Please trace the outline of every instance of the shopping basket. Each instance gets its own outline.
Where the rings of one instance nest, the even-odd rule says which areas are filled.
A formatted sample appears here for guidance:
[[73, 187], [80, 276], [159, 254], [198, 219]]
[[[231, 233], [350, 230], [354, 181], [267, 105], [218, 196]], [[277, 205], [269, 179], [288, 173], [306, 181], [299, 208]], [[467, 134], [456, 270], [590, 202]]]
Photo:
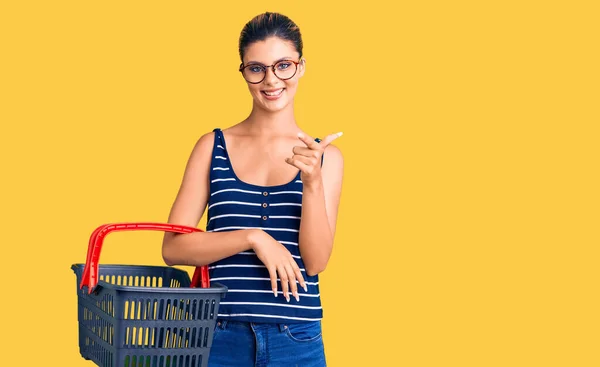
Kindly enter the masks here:
[[86, 264], [72, 264], [77, 280], [79, 339], [80, 352], [83, 358], [90, 360], [103, 367], [207, 367], [214, 329], [221, 299], [226, 295], [227, 287], [217, 283], [210, 284], [206, 266], [196, 268], [191, 282], [187, 272], [173, 267], [163, 266], [98, 265], [103, 240], [107, 234], [114, 231], [153, 230], [181, 233], [200, 232], [198, 228], [169, 224], [144, 222], [108, 224], [100, 226], [90, 235]]

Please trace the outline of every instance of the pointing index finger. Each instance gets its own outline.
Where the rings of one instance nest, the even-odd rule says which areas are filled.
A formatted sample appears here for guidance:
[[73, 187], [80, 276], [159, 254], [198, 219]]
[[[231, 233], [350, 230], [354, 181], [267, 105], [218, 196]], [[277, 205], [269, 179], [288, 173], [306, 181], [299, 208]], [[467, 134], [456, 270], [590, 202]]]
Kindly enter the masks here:
[[320, 145], [324, 148], [326, 147], [343, 134], [342, 132], [338, 132], [338, 133], [327, 135], [322, 141]]

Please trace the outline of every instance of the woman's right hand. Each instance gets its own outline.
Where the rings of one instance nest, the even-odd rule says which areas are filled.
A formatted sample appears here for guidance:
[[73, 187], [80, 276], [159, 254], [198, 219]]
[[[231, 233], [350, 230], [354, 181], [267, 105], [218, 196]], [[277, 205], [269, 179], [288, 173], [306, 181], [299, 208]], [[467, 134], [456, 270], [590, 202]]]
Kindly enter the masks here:
[[299, 301], [299, 296], [297, 286], [297, 281], [307, 292], [307, 286], [300, 270], [295, 260], [289, 251], [284, 246], [263, 230], [256, 229], [250, 237], [250, 242], [254, 251], [258, 257], [266, 267], [269, 272], [271, 281], [272, 289], [276, 298], [278, 293], [277, 278], [279, 277], [283, 294], [287, 301], [290, 302], [289, 293], [290, 289], [297, 301]]

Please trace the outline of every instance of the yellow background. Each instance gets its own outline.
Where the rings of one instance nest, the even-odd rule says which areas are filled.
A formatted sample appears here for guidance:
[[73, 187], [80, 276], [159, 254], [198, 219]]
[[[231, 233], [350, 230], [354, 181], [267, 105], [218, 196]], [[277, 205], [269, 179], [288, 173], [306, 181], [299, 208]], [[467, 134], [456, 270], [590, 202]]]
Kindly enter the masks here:
[[[234, 2], [80, 1], [5, 1], [0, 6], [0, 102], [2, 178], [2, 264], [1, 341], [4, 362], [16, 358], [28, 365], [92, 366], [78, 355], [75, 279], [69, 265], [84, 261], [88, 237], [95, 227], [107, 222], [166, 221], [188, 157], [197, 137], [215, 127], [225, 128], [248, 116], [252, 100], [238, 71], [237, 39], [242, 26], [255, 15], [266, 10], [283, 12], [297, 22], [304, 36], [307, 69], [296, 98], [297, 121], [314, 137], [343, 130], [344, 136], [336, 142], [345, 155], [345, 181], [333, 257], [322, 278], [326, 351], [330, 366], [600, 366], [599, 274], [599, 107], [598, 8], [581, 1], [433, 1], [340, 3], [322, 1]], [[103, 263], [160, 264], [160, 232], [117, 233], [108, 237], [101, 259]]]

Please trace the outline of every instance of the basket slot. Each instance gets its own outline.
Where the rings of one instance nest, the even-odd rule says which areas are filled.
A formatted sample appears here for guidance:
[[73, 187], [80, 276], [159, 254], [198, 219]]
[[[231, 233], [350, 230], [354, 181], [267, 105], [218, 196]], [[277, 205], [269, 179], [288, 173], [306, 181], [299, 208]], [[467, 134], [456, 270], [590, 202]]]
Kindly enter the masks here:
[[[144, 287], [163, 287], [163, 277], [155, 277], [146, 276], [146, 277], [119, 275], [106, 276], [100, 275], [100, 280], [104, 281], [111, 284], [123, 286]], [[181, 287], [180, 283], [175, 280], [172, 280], [171, 283], [176, 283], [176, 286], [171, 285], [172, 288], [179, 288]]]
[[84, 327], [87, 328], [89, 332], [97, 336], [101, 339], [108, 344], [112, 346], [114, 342], [114, 326], [109, 321], [105, 320], [91, 310], [86, 307], [83, 307], [83, 311], [82, 318], [79, 323]]
[[125, 358], [123, 367], [198, 367], [202, 366], [202, 355], [182, 355], [154, 356], [132, 355], [127, 355]]
[[199, 347], [207, 347], [208, 345], [209, 329], [207, 328], [199, 328], [199, 331], [197, 345]]
[[89, 335], [82, 336], [82, 344], [81, 346], [85, 348], [88, 358], [92, 358], [100, 362], [99, 364], [103, 366], [113, 366], [113, 353], [105, 346], [100, 342], [98, 342], [95, 336]]
[[123, 347], [130, 348], [180, 349], [195, 348], [204, 348], [208, 347], [208, 340], [210, 332], [209, 327], [130, 327], [126, 327], [124, 334], [124, 343]]
[[[81, 300], [79, 310], [79, 323], [81, 329], [85, 329], [88, 333], [96, 336], [106, 343], [107, 343], [107, 346], [113, 346], [114, 342], [114, 315], [108, 314], [106, 310], [101, 310], [97, 303], [89, 300]], [[114, 314], [114, 310], [112, 307], [112, 302], [110, 302], [110, 309]]]
[[[128, 320], [171, 320], [184, 321], [200, 319], [206, 319], [205, 314], [214, 314], [215, 302], [184, 299], [128, 299], [124, 301], [123, 319]], [[111, 302], [108, 305], [109, 310], [114, 316], [114, 309]]]

